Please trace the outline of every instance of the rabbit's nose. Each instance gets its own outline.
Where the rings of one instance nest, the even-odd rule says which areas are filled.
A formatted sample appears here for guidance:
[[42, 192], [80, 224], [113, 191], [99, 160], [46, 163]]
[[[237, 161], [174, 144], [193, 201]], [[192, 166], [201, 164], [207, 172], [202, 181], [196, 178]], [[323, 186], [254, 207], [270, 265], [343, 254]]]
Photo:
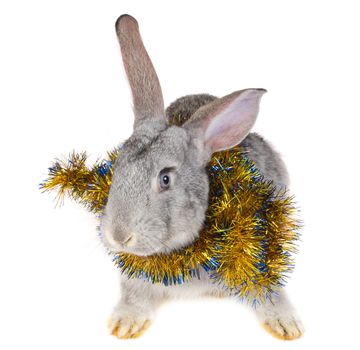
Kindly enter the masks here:
[[113, 249], [118, 250], [120, 250], [125, 247], [133, 246], [135, 243], [135, 234], [132, 232], [128, 233], [108, 227], [104, 226], [104, 235], [107, 241]]
[[135, 236], [134, 232], [130, 232], [130, 233], [122, 231], [117, 231], [116, 229], [113, 233], [112, 237], [115, 242], [117, 246], [126, 247], [133, 246], [135, 243]]
[[130, 235], [129, 235], [121, 241], [119, 242], [124, 246], [130, 246], [134, 245], [135, 241], [135, 237], [134, 233], [130, 233]]

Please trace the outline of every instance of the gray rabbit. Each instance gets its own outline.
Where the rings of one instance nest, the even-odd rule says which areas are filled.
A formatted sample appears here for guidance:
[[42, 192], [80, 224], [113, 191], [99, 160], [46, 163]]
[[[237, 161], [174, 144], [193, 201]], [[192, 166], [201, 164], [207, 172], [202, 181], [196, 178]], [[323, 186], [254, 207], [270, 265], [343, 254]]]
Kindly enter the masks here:
[[[281, 187], [289, 184], [287, 171], [280, 157], [264, 139], [255, 133], [249, 134], [258, 114], [260, 99], [266, 91], [262, 89], [247, 89], [234, 92], [220, 99], [209, 95], [194, 95], [182, 97], [171, 104], [165, 113], [161, 88], [158, 78], [141, 38], [136, 20], [128, 15], [123, 15], [116, 21], [116, 30], [120, 45], [125, 69], [132, 93], [135, 118], [133, 135], [122, 145], [121, 155], [116, 159], [109, 196], [101, 223], [104, 243], [113, 252], [125, 252], [144, 256], [156, 253], [167, 253], [190, 244], [196, 239], [203, 224], [208, 203], [209, 182], [205, 167], [214, 152], [228, 149], [240, 143], [247, 151], [249, 157], [266, 178], [271, 179]], [[168, 299], [179, 297], [193, 297], [207, 295], [226, 296], [224, 290], [211, 282], [206, 271], [200, 271], [200, 279], [196, 278], [181, 285], [164, 286], [135, 278], [131, 279], [121, 275], [121, 297], [109, 321], [110, 332], [120, 338], [134, 338], [142, 334], [150, 325], [158, 305]], [[253, 309], [260, 322], [274, 335], [283, 339], [294, 339], [303, 335], [303, 326], [282, 288], [276, 297]], [[184, 120], [183, 126], [174, 126], [170, 119], [180, 115]]]

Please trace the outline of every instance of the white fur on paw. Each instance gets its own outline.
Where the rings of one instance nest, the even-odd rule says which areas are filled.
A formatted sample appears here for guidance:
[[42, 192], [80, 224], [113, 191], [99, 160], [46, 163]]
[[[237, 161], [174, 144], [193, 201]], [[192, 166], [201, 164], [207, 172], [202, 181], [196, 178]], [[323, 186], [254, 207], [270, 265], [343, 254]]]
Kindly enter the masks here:
[[111, 334], [119, 338], [124, 339], [136, 338], [140, 336], [147, 330], [151, 323], [151, 321], [143, 317], [134, 316], [130, 315], [123, 317], [119, 318], [113, 315], [109, 320], [108, 325]]
[[263, 324], [264, 328], [271, 334], [277, 338], [285, 340], [292, 340], [301, 337], [304, 332], [304, 328], [300, 320], [292, 316], [279, 316], [271, 319], [266, 319]]

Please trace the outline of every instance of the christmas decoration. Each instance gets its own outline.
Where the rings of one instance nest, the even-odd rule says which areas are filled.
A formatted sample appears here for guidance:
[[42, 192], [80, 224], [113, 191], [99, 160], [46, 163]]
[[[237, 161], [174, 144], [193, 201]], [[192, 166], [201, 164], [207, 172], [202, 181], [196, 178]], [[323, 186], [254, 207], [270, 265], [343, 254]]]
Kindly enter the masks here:
[[[151, 256], [141, 256], [120, 252], [113, 256], [114, 263], [130, 278], [140, 278], [152, 283], [161, 283], [165, 285], [182, 284], [193, 278], [200, 278], [199, 272], [201, 268], [207, 271], [211, 279], [222, 286], [231, 295], [254, 302], [270, 297], [276, 288], [281, 287], [294, 266], [293, 255], [296, 251], [296, 244], [299, 234], [300, 222], [296, 217], [297, 210], [291, 196], [283, 189], [278, 189], [272, 182], [265, 179], [246, 155], [241, 146], [237, 146], [229, 150], [215, 153], [207, 167], [210, 181], [209, 206], [206, 215], [206, 220], [197, 240], [187, 247], [169, 254], [155, 254]], [[121, 155], [121, 147], [109, 152], [106, 160], [98, 161], [91, 167], [86, 166], [87, 152], [70, 154], [68, 160], [56, 160], [49, 170], [48, 178], [40, 186], [43, 191], [57, 190], [57, 201], [62, 202], [66, 195], [81, 204], [100, 218], [106, 203], [111, 181], [115, 159]]]

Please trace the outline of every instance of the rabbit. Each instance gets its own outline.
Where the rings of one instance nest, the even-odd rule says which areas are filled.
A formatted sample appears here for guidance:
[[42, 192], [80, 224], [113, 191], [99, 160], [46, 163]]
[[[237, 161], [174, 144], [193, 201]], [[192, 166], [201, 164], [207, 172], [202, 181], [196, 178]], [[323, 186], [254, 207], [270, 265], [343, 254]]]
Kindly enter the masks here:
[[[285, 165], [276, 151], [260, 136], [250, 132], [258, 114], [260, 101], [266, 89], [248, 89], [236, 91], [220, 99], [206, 94], [185, 96], [172, 103], [165, 113], [161, 87], [156, 73], [141, 38], [137, 21], [129, 15], [121, 15], [115, 25], [123, 61], [133, 98], [134, 124], [133, 134], [121, 145], [121, 151], [114, 164], [112, 181], [108, 198], [100, 224], [105, 246], [113, 253], [124, 252], [144, 256], [160, 253], [166, 254], [190, 244], [196, 240], [202, 227], [208, 205], [209, 179], [205, 168], [214, 152], [228, 149], [240, 143], [263, 175], [281, 186], [289, 186], [289, 178]], [[137, 278], [130, 278], [120, 274], [121, 296], [107, 324], [111, 333], [119, 338], [135, 338], [143, 334], [153, 320], [158, 306], [166, 300], [182, 297], [214, 296], [229, 297], [222, 288], [212, 282], [205, 271], [200, 271], [200, 276], [180, 285], [169, 285], [156, 284]], [[252, 309], [259, 320], [270, 333], [281, 339], [296, 339], [305, 332], [302, 323], [282, 287], [273, 298]], [[182, 126], [171, 125], [171, 117], [179, 114], [184, 118]]]

